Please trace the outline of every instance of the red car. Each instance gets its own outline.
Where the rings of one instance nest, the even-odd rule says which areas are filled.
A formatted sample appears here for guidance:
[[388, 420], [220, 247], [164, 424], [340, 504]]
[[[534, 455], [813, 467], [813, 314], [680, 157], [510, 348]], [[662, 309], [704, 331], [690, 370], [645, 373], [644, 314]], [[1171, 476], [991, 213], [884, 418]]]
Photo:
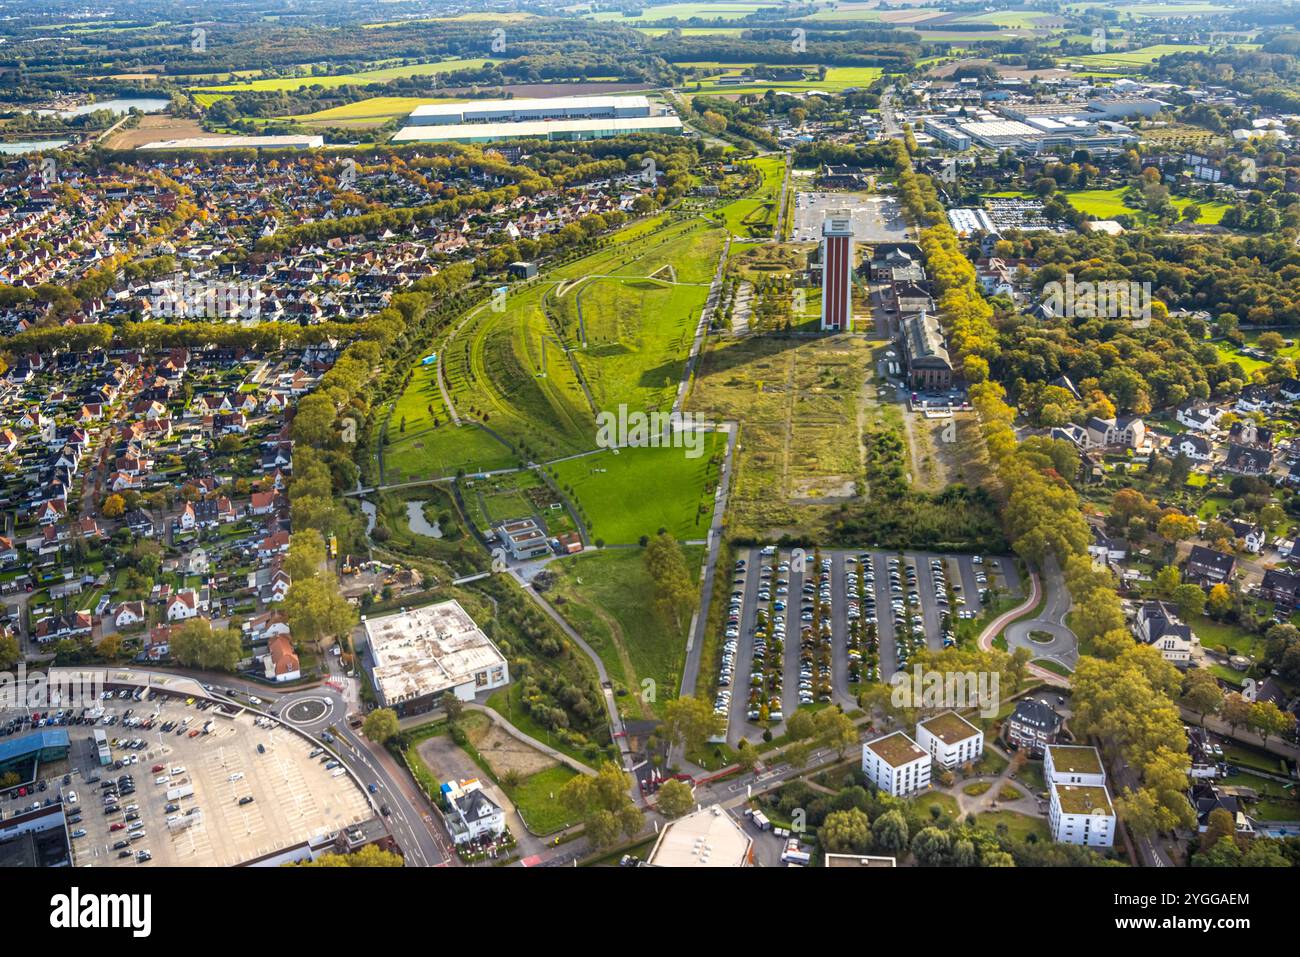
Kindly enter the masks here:
[[162, 771], [165, 769], [165, 765], [161, 764], [157, 764], [152, 766], [151, 770], [154, 774]]
[[110, 825], [110, 832], [114, 832], [119, 831], [125, 828], [126, 824], [122, 822], [118, 822]]

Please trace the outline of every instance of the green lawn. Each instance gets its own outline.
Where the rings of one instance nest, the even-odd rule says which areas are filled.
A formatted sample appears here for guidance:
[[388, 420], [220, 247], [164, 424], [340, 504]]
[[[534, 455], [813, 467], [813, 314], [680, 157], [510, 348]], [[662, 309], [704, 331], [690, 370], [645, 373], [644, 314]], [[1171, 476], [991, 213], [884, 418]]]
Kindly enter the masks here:
[[1262, 637], [1233, 624], [1214, 621], [1203, 614], [1189, 617], [1188, 623], [1204, 647], [1216, 650], [1225, 646], [1234, 654], [1254, 656], [1262, 645]]
[[1045, 819], [1031, 817], [1012, 811], [999, 810], [1001, 811], [987, 811], [976, 816], [976, 826], [992, 831], [997, 831], [1000, 825], [1004, 825], [1010, 837], [1017, 841], [1023, 841], [1033, 834], [1041, 841], [1047, 842], [1051, 837], [1048, 823]]
[[[554, 592], [566, 600], [556, 604], [562, 615], [597, 649], [612, 677], [633, 695], [641, 695], [646, 679], [653, 682], [645, 701], [656, 714], [661, 703], [676, 696], [684, 661], [687, 621], [677, 631], [658, 615], [653, 607], [654, 583], [646, 569], [642, 548], [588, 552], [552, 563], [548, 569], [558, 576]], [[704, 551], [701, 546], [689, 546], [683, 550], [692, 575], [697, 575]], [[635, 715], [639, 709], [630, 705], [629, 711]], [[624, 661], [632, 667], [630, 675]]]
[[532, 833], [542, 836], [561, 830], [576, 822], [573, 816], [558, 799], [559, 790], [578, 773], [568, 767], [560, 764], [525, 778], [516, 787], [502, 786], [507, 795], [514, 803], [526, 825]]
[[710, 491], [717, 481], [717, 466], [710, 459], [724, 449], [725, 435], [711, 432], [696, 436], [703, 440], [703, 455], [690, 459], [685, 448], [632, 447], [612, 449], [553, 465], [554, 476], [561, 489], [575, 499], [586, 519], [592, 540], [601, 539], [608, 544], [634, 544], [643, 535], [653, 536], [662, 527], [681, 541], [705, 538], [711, 521], [713, 499]]

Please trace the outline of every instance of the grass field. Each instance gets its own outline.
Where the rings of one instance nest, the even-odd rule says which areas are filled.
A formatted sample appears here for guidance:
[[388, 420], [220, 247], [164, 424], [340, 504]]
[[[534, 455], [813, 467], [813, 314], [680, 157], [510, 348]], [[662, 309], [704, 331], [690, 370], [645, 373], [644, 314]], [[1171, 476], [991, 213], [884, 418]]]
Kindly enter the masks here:
[[499, 62], [490, 58], [477, 59], [457, 59], [390, 67], [337, 75], [265, 78], [237, 83], [199, 86], [193, 89], [212, 92], [271, 91], [290, 91], [318, 85], [324, 88], [333, 88], [346, 85], [380, 83], [399, 78], [415, 76], [428, 76], [468, 69], [476, 69], [490, 63]]
[[[663, 702], [676, 696], [684, 662], [687, 621], [679, 633], [653, 609], [654, 584], [645, 567], [642, 548], [588, 552], [552, 563], [548, 569], [558, 577], [553, 593], [566, 599], [557, 605], [562, 614], [599, 653], [617, 687], [629, 692], [618, 696], [619, 704], [632, 716], [649, 718], [657, 714]], [[684, 551], [691, 573], [697, 573], [705, 550], [700, 546], [685, 546]]]
[[1031, 835], [1036, 836], [1038, 840], [1046, 842], [1051, 839], [1048, 823], [1045, 819], [1031, 817], [1012, 811], [987, 811], [976, 816], [976, 827], [996, 832], [1002, 825], [1013, 840], [1023, 841]]
[[542, 836], [554, 833], [575, 823], [573, 816], [558, 799], [558, 791], [578, 773], [567, 766], [559, 764], [551, 768], [526, 777], [513, 788], [502, 782], [502, 788], [514, 804], [529, 830], [536, 835]]
[[[1112, 219], [1121, 215], [1132, 216], [1143, 222], [1147, 217], [1144, 211], [1125, 205], [1123, 198], [1125, 188], [1117, 187], [1112, 189], [1074, 190], [1062, 190], [1061, 194], [1079, 211], [1101, 219]], [[1180, 213], [1193, 203], [1201, 208], [1201, 215], [1197, 222], [1204, 225], [1218, 225], [1229, 206], [1225, 203], [1200, 201], [1181, 196], [1171, 196], [1171, 203]], [[994, 196], [1027, 196], [1028, 194], [1011, 192], [990, 194]]]
[[520, 464], [518, 457], [489, 433], [474, 423], [453, 424], [436, 384], [435, 366], [416, 366], [409, 384], [394, 404], [388, 417], [383, 451], [385, 483], [452, 476], [459, 471], [474, 472], [513, 467]]
[[688, 458], [684, 449], [650, 447], [613, 449], [555, 464], [552, 468], [559, 487], [572, 496], [585, 514], [592, 539], [602, 539], [608, 544], [635, 544], [642, 535], [654, 535], [662, 527], [682, 541], [705, 538], [711, 521], [712, 493], [717, 478], [717, 464], [711, 460], [724, 450], [724, 436], [720, 433], [704, 433], [704, 454], [697, 458]]
[[757, 336], [744, 339], [715, 341], [706, 353], [686, 408], [716, 420], [741, 420], [742, 426], [730, 492], [729, 519], [732, 534], [779, 535], [785, 531], [812, 536], [843, 500], [857, 495], [856, 483], [864, 470], [860, 443], [849, 440], [861, 416], [871, 412], [861, 385], [871, 375], [872, 347], [863, 339], [792, 339]]

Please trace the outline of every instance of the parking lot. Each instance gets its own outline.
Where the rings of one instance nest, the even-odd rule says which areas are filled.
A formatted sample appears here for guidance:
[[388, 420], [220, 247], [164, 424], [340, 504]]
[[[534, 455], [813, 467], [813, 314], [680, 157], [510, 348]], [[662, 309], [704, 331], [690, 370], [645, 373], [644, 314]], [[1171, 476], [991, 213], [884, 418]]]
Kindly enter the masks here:
[[1005, 593], [1019, 594], [1021, 586], [1013, 560], [998, 556], [944, 555], [936, 553], [833, 549], [799, 554], [770, 547], [743, 552], [732, 571], [732, 593], [725, 623], [715, 710], [728, 716], [728, 741], [760, 738], [765, 722], [777, 735], [797, 706], [833, 703], [852, 709], [861, 682], [887, 681], [923, 646], [936, 650], [955, 642], [956, 619], [978, 617], [985, 592], [994, 586]]
[[823, 222], [828, 211], [846, 209], [850, 210], [855, 242], [862, 243], [892, 242], [908, 240], [908, 228], [896, 199], [891, 196], [864, 193], [815, 191], [797, 193], [795, 197], [791, 237], [793, 242], [820, 242]]
[[[63, 796], [75, 866], [234, 866], [374, 816], [368, 798], [350, 775], [326, 764], [333, 757], [278, 723], [235, 707], [201, 706], [201, 700], [157, 696], [153, 700], [115, 697], [98, 703], [105, 713], [93, 723], [68, 725], [71, 748], [67, 761], [41, 768], [49, 787], [36, 798]], [[102, 730], [110, 744], [112, 764], [101, 766], [93, 735]], [[30, 795], [12, 806], [15, 810], [31, 799]]]

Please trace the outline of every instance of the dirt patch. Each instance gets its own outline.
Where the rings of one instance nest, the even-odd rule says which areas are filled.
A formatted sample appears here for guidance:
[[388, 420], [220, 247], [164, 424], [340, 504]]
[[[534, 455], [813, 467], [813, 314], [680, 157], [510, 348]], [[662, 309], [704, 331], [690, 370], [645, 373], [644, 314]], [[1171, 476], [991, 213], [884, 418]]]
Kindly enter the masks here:
[[555, 766], [557, 762], [516, 739], [494, 724], [483, 731], [476, 741], [471, 734], [472, 742], [479, 753], [490, 765], [499, 779], [514, 770], [522, 779]]
[[197, 120], [178, 118], [160, 114], [143, 115], [135, 128], [119, 130], [107, 139], [105, 146], [110, 149], [119, 150], [131, 150], [145, 144], [175, 139], [197, 137], [207, 135]]

